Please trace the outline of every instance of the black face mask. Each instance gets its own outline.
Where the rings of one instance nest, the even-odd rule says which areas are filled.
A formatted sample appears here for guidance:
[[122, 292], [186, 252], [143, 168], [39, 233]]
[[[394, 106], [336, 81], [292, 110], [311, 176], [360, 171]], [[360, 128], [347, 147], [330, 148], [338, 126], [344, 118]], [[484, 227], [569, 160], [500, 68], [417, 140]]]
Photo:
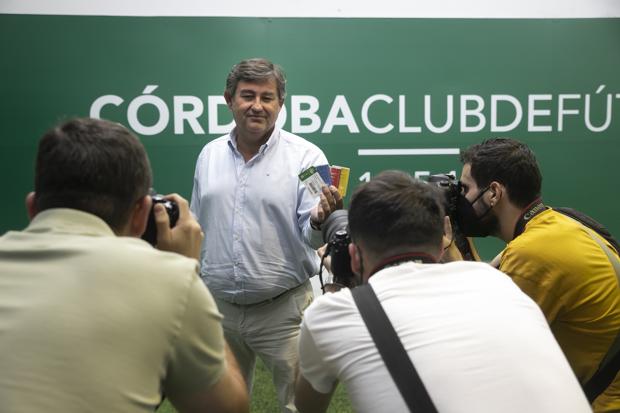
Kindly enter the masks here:
[[498, 223], [497, 218], [493, 214], [489, 214], [492, 208], [490, 205], [482, 215], [478, 216], [473, 206], [483, 195], [483, 194], [490, 189], [487, 187], [479, 193], [479, 195], [470, 203], [464, 195], [460, 194], [457, 199], [456, 210], [456, 215], [458, 228], [466, 237], [485, 237], [491, 234], [497, 227]]

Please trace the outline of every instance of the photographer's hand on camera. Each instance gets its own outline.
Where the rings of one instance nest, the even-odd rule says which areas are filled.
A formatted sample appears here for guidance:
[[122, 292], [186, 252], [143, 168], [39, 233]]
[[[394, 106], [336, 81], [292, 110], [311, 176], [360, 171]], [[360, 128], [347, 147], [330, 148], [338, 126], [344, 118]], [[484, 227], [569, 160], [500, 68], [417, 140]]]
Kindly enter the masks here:
[[[328, 244], [325, 244], [317, 250], [317, 255], [320, 257], [322, 265], [330, 274], [333, 279], [333, 276], [331, 266], [331, 257], [328, 253], [326, 256], [327, 248]], [[345, 287], [344, 285], [332, 282], [325, 282], [324, 284], [323, 278], [320, 278], [321, 282], [321, 286], [324, 293], [332, 292], [336, 292]], [[325, 275], [323, 272], [323, 276]]]
[[322, 261], [323, 265], [327, 271], [331, 273], [331, 258], [328, 254], [326, 257], [327, 244], [325, 244], [318, 249], [316, 250], [317, 254]]
[[335, 186], [331, 185], [328, 187], [326, 186], [322, 187], [322, 194], [320, 195], [320, 199], [316, 207], [311, 210], [311, 223], [313, 228], [320, 229], [321, 225], [333, 211], [338, 210], [343, 208], [343, 199]]
[[199, 223], [195, 220], [190, 211], [188, 202], [178, 194], [170, 194], [165, 197], [176, 202], [179, 209], [179, 217], [175, 226], [171, 229], [168, 215], [163, 205], [157, 203], [154, 207], [155, 220], [157, 227], [157, 248], [161, 250], [179, 253], [179, 254], [199, 260], [201, 244], [204, 235], [201, 230]]
[[455, 235], [452, 228], [450, 217], [446, 216], [444, 219], [444, 234], [442, 242], [443, 253], [442, 255], [441, 262], [463, 261], [463, 257], [456, 244], [454, 239]]

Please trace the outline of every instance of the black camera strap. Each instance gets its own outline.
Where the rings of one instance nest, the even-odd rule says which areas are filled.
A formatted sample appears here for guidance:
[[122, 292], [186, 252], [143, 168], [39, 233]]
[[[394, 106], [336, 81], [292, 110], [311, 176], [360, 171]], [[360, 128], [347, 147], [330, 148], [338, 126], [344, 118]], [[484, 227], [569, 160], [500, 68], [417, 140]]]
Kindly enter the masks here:
[[370, 284], [365, 284], [351, 289], [355, 303], [392, 378], [411, 412], [437, 413], [437, 410], [404, 347], [379, 301]]
[[533, 202], [525, 208], [523, 212], [517, 221], [514, 232], [513, 239], [519, 236], [525, 229], [526, 224], [533, 218], [540, 213], [541, 213], [549, 208], [543, 204], [542, 200], [539, 198]]

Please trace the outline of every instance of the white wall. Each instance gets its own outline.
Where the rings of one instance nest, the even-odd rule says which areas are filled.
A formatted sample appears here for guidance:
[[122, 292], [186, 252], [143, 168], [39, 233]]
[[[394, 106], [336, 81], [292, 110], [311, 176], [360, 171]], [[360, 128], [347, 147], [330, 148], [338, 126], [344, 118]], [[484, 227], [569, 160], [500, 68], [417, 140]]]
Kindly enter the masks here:
[[153, 16], [237, 16], [260, 17], [342, 17], [365, 18], [506, 18], [585, 18], [620, 17], [620, 0], [523, 0], [519, 1], [491, 0], [383, 0], [372, 2], [364, 0], [315, 0], [311, 1], [289, 0], [265, 0], [261, 1], [239, 0], [235, 1], [191, 0], [19, 0], [0, 0], [0, 13], [23, 14], [100, 15]]

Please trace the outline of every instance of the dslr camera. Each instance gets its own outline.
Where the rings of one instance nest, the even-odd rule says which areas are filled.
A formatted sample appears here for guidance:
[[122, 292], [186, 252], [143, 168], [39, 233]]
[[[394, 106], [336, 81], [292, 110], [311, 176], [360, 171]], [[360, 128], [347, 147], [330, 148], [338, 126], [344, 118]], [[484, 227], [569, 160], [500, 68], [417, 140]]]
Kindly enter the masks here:
[[443, 202], [445, 211], [451, 221], [453, 241], [463, 257], [464, 260], [473, 261], [477, 260], [477, 253], [469, 240], [463, 234], [458, 225], [457, 208], [458, 199], [461, 195], [462, 189], [460, 181], [456, 180], [455, 176], [451, 174], [437, 174], [428, 176], [428, 183], [437, 187], [443, 195]]
[[[338, 210], [331, 213], [322, 225], [322, 232], [323, 240], [327, 245], [323, 260], [329, 255], [331, 259], [331, 268], [333, 276], [333, 283], [341, 287], [351, 288], [356, 286], [357, 279], [350, 266], [351, 257], [348, 251], [348, 246], [351, 242], [348, 226], [348, 210]], [[461, 185], [454, 175], [448, 174], [429, 175], [428, 183], [437, 187], [443, 196], [443, 203], [446, 214], [450, 217], [453, 233], [453, 241], [465, 260], [473, 261], [477, 259], [477, 252], [470, 242], [459, 229], [457, 217], [457, 206], [458, 200], [461, 196]], [[319, 271], [319, 277], [324, 291], [324, 287], [321, 271]], [[321, 261], [321, 270], [323, 265], [323, 261]]]
[[[327, 256], [331, 256], [331, 271], [333, 275], [333, 284], [339, 287], [353, 288], [356, 284], [356, 277], [353, 272], [350, 264], [351, 258], [348, 250], [348, 246], [351, 242], [350, 235], [348, 229], [348, 214], [347, 210], [336, 210], [329, 215], [322, 225], [322, 232], [323, 240], [327, 245], [326, 250], [321, 263], [321, 270], [323, 265], [323, 261]], [[322, 277], [322, 271], [318, 271], [322, 289], [325, 289]]]
[[152, 202], [152, 207], [150, 211], [145, 232], [141, 237], [155, 247], [157, 243], [157, 229], [154, 214], [154, 206], [159, 203], [163, 205], [169, 217], [170, 228], [174, 227], [179, 217], [179, 212], [178, 205], [174, 201], [166, 199], [163, 195], [154, 193], [151, 194]]
[[450, 218], [454, 230], [456, 223], [456, 215], [458, 198], [461, 193], [461, 186], [460, 182], [456, 180], [455, 176], [451, 174], [437, 174], [428, 176], [428, 183], [438, 188], [443, 195], [445, 212]]

